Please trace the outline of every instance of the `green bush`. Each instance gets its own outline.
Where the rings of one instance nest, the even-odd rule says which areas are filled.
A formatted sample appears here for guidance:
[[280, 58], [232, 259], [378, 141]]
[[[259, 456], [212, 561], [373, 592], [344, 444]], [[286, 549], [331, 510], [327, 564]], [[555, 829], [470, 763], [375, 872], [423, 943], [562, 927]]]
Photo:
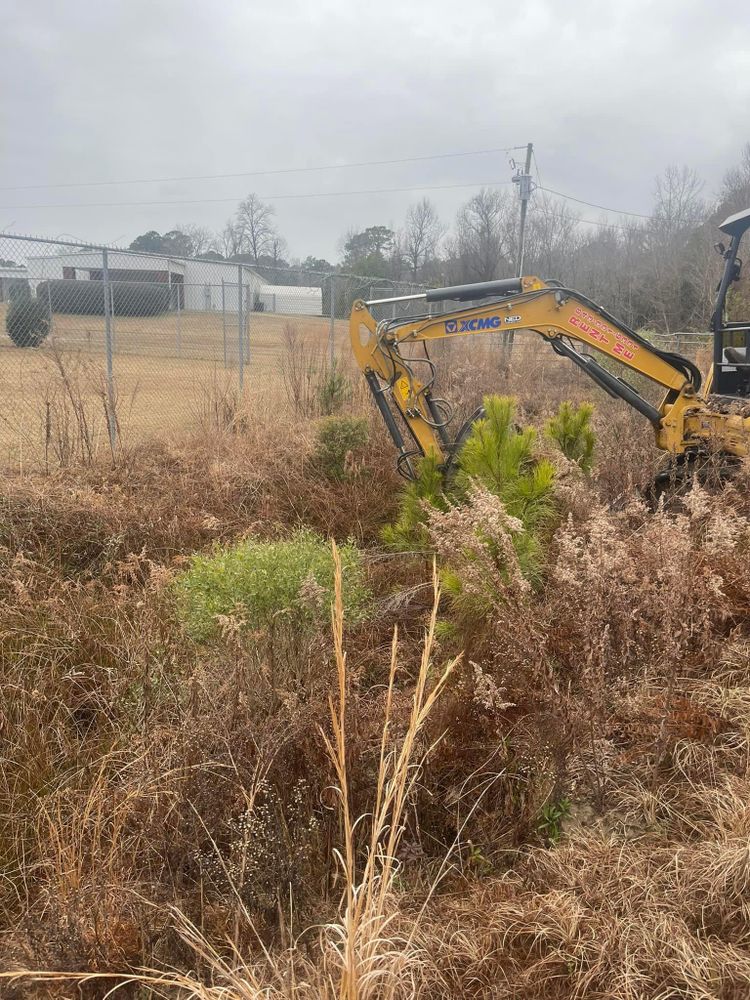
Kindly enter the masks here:
[[428, 455], [419, 462], [416, 479], [407, 483], [404, 487], [401, 495], [398, 515], [395, 522], [384, 527], [381, 533], [384, 542], [391, 548], [397, 551], [417, 551], [425, 549], [429, 546], [429, 537], [427, 529], [428, 512], [430, 508], [445, 510], [447, 506], [444, 477], [434, 456]]
[[[38, 296], [50, 300], [52, 312], [83, 315], [104, 315], [104, 283], [98, 280], [73, 280], [67, 279], [46, 281], [39, 284], [37, 291]], [[112, 291], [112, 303], [115, 314], [121, 316], [151, 316], [166, 312], [170, 307], [170, 290], [168, 284], [128, 281], [113, 281], [110, 286]]]
[[17, 347], [40, 347], [50, 332], [50, 316], [47, 304], [43, 299], [27, 297], [22, 294], [12, 298], [9, 304], [6, 316], [6, 329], [10, 338]]
[[554, 467], [548, 460], [535, 458], [537, 435], [533, 428], [518, 430], [516, 426], [516, 403], [511, 397], [490, 396], [483, 399], [485, 417], [476, 422], [459, 455], [455, 488], [461, 496], [475, 479], [500, 498], [507, 512], [521, 521], [526, 531], [532, 532], [544, 527], [554, 515]]
[[586, 402], [577, 407], [569, 402], [565, 401], [560, 404], [557, 414], [549, 420], [545, 427], [546, 436], [554, 442], [568, 459], [578, 464], [586, 473], [591, 469], [595, 444], [595, 435], [591, 425], [594, 407]]
[[[235, 616], [247, 630], [269, 633], [284, 624], [300, 632], [328, 619], [334, 592], [334, 568], [331, 547], [325, 540], [309, 531], [299, 531], [288, 540], [273, 542], [245, 541], [233, 546], [216, 548], [211, 554], [194, 556], [188, 569], [181, 573], [175, 582], [178, 613], [189, 634], [198, 641], [207, 640], [217, 633], [219, 626], [218, 616]], [[352, 544], [339, 547], [342, 565], [344, 609], [350, 622], [361, 615], [367, 598], [361, 552]]]
[[334, 360], [332, 367], [326, 372], [318, 389], [318, 404], [320, 413], [326, 416], [338, 413], [349, 399], [351, 395], [351, 385], [349, 379], [341, 370], [338, 362]]
[[397, 520], [383, 529], [382, 536], [388, 546], [403, 551], [423, 549], [428, 545], [427, 523], [429, 509], [447, 510], [448, 505], [463, 502], [473, 483], [477, 482], [501, 500], [508, 514], [520, 520], [525, 530], [516, 537], [519, 553], [531, 567], [538, 547], [533, 536], [547, 525], [554, 515], [554, 469], [551, 462], [534, 457], [537, 438], [535, 429], [518, 430], [515, 424], [516, 410], [513, 398], [493, 396], [484, 399], [485, 417], [476, 421], [457, 458], [457, 470], [453, 480], [446, 481], [433, 457], [425, 458], [420, 464], [417, 479], [404, 487]]
[[310, 459], [314, 468], [327, 478], [339, 481], [345, 480], [349, 476], [348, 463], [351, 455], [361, 449], [368, 443], [369, 437], [368, 425], [366, 419], [362, 418], [331, 416], [320, 421], [316, 430], [315, 445]]

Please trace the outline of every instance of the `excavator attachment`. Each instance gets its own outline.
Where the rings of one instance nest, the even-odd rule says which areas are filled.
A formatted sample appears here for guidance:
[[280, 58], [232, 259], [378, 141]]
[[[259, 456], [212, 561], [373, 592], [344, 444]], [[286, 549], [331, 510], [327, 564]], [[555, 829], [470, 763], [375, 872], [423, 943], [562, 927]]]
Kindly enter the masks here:
[[[714, 364], [705, 382], [693, 360], [660, 349], [581, 293], [553, 281], [530, 276], [438, 288], [417, 295], [353, 303], [350, 319], [350, 334], [353, 351], [398, 452], [398, 470], [408, 478], [414, 478], [417, 458], [431, 453], [448, 470], [478, 414], [454, 429], [452, 405], [434, 393], [437, 370], [429, 355], [429, 342], [497, 331], [535, 333], [557, 354], [567, 358], [607, 393], [628, 403], [653, 425], [657, 446], [688, 468], [696, 457], [716, 452], [736, 460], [750, 454], [750, 322], [725, 322], [725, 303], [732, 282], [739, 280], [742, 265], [737, 253], [744, 233], [750, 228], [750, 209], [727, 218], [720, 228], [730, 239], [729, 246], [716, 245], [725, 262], [711, 323], [714, 340]], [[608, 361], [618, 362], [625, 370], [645, 377], [663, 390], [661, 402], [656, 406], [623, 377], [613, 373]], [[376, 321], [370, 307], [407, 302], [425, 307], [421, 314]]]

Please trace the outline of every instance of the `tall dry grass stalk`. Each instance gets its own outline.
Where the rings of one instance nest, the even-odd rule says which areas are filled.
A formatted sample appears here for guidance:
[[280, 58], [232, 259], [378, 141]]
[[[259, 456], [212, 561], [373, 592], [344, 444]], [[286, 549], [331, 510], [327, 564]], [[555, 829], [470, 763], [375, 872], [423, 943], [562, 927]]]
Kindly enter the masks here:
[[215, 433], [238, 433], [244, 431], [248, 424], [247, 404], [240, 390], [234, 373], [221, 372], [215, 367], [211, 378], [197, 384], [197, 399], [195, 407], [196, 422], [202, 433], [208, 435]]
[[[144, 970], [125, 976], [114, 973], [79, 973], [20, 970], [0, 973], [0, 979], [13, 982], [26, 981], [43, 984], [113, 983], [108, 995], [129, 984], [140, 986], [155, 996], [176, 995], [187, 1000], [249, 1000], [317, 997], [329, 1000], [381, 1000], [409, 996], [423, 957], [415, 943], [418, 924], [413, 921], [407, 934], [396, 927], [398, 912], [393, 900], [394, 883], [401, 867], [398, 857], [409, 799], [427, 756], [434, 747], [423, 743], [425, 725], [458, 659], [450, 660], [430, 684], [436, 622], [440, 597], [437, 574], [433, 573], [433, 600], [407, 720], [402, 735], [394, 734], [393, 713], [399, 649], [397, 628], [393, 634], [373, 810], [360, 816], [353, 815], [350, 787], [350, 765], [357, 748], [351, 747], [347, 730], [347, 707], [352, 697], [344, 641], [343, 572], [338, 549], [334, 541], [335, 597], [332, 609], [332, 629], [338, 688], [330, 700], [330, 733], [320, 731], [337, 779], [336, 794], [342, 831], [342, 845], [331, 860], [339, 865], [344, 884], [338, 919], [317, 929], [318, 948], [302, 947], [298, 936], [281, 955], [268, 952], [254, 928], [253, 918], [238, 892], [234, 892], [243, 918], [255, 936], [261, 955], [252, 957], [242, 954], [237, 945], [238, 934], [226, 941], [226, 951], [220, 952], [182, 912], [172, 910], [174, 927], [194, 957], [202, 975]], [[66, 855], [60, 846], [60, 873], [76, 881], [80, 858]], [[108, 822], [99, 809], [93, 823], [97, 830]], [[58, 829], [62, 816], [47, 817], [52, 829]], [[82, 839], [74, 837], [72, 842], [84, 851]], [[112, 859], [104, 859], [104, 871]]]
[[[439, 599], [439, 588], [435, 577], [433, 606], [425, 639], [407, 727], [400, 743], [391, 744], [392, 707], [397, 665], [398, 635], [395, 629], [392, 644], [388, 686], [380, 749], [376, 799], [371, 817], [366, 856], [361, 875], [358, 869], [358, 829], [364, 817], [354, 820], [350, 809], [346, 728], [347, 682], [346, 657], [343, 647], [343, 607], [341, 599], [341, 574], [338, 553], [334, 547], [336, 566], [336, 597], [333, 614], [333, 631], [339, 687], [337, 706], [331, 701], [333, 739], [324, 738], [339, 781], [340, 806], [344, 830], [344, 855], [340, 857], [346, 888], [341, 924], [329, 927], [326, 962], [339, 968], [337, 995], [344, 1000], [366, 1000], [370, 997], [395, 995], [397, 987], [418, 961], [418, 955], [408, 939], [398, 940], [390, 934], [395, 913], [389, 909], [388, 902], [398, 868], [397, 854], [404, 827], [404, 811], [423, 761], [433, 747], [428, 747], [419, 754], [419, 740], [426, 721], [456, 662], [450, 661], [428, 692], [428, 677], [432, 656]], [[383, 992], [383, 981], [391, 985]]]

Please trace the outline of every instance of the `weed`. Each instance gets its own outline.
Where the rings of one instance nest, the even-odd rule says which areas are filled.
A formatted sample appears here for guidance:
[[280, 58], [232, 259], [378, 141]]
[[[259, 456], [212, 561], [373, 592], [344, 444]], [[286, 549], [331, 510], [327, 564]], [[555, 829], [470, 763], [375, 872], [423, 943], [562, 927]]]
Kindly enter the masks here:
[[545, 804], [541, 812], [537, 826], [539, 832], [549, 844], [553, 845], [557, 843], [561, 837], [565, 820], [569, 817], [571, 809], [571, 801], [567, 798], [562, 798], [556, 801]]
[[364, 418], [354, 417], [328, 417], [318, 424], [315, 435], [315, 443], [311, 456], [311, 463], [314, 469], [329, 479], [341, 481], [351, 475], [358, 454], [362, 453], [369, 440], [368, 424]]
[[[192, 556], [189, 568], [178, 576], [174, 585], [179, 613], [189, 634], [195, 639], [205, 640], [218, 633], [220, 616], [233, 618], [243, 629], [270, 632], [284, 626], [297, 630], [326, 618], [333, 594], [334, 566], [327, 542], [308, 531], [300, 531], [288, 540], [276, 542], [245, 541], [230, 547], [217, 548], [211, 554]], [[363, 581], [362, 557], [354, 545], [342, 546], [341, 556], [346, 582], [346, 608], [353, 617], [361, 613], [367, 596]]]

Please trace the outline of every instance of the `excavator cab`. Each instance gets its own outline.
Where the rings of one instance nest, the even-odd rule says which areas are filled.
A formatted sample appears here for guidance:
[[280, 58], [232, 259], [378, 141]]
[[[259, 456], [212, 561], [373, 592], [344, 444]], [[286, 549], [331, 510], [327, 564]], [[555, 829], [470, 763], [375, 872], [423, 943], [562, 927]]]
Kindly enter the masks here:
[[707, 391], [715, 396], [733, 398], [750, 396], [750, 318], [737, 322], [726, 322], [726, 299], [732, 284], [740, 280], [742, 263], [738, 256], [739, 246], [743, 236], [750, 227], [750, 209], [746, 209], [727, 218], [718, 228], [730, 238], [728, 249], [722, 242], [715, 245], [725, 262], [711, 321], [711, 328], [713, 335], [713, 375]]

